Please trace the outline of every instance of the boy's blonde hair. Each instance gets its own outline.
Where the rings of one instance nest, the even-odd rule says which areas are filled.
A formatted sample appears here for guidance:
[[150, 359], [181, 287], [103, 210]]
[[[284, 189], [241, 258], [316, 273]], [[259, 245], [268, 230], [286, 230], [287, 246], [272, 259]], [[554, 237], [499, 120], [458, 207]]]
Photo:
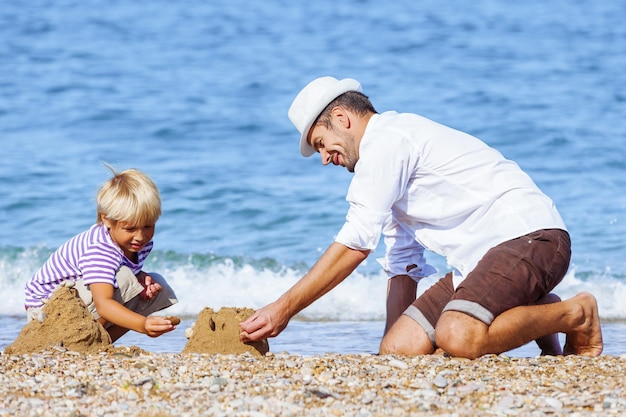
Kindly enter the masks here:
[[117, 222], [121, 221], [136, 226], [155, 224], [161, 214], [161, 201], [158, 187], [148, 176], [136, 169], [128, 169], [119, 173], [107, 163], [103, 164], [113, 173], [113, 177], [101, 185], [96, 196], [98, 217], [96, 223], [101, 224], [103, 215], [111, 221]]

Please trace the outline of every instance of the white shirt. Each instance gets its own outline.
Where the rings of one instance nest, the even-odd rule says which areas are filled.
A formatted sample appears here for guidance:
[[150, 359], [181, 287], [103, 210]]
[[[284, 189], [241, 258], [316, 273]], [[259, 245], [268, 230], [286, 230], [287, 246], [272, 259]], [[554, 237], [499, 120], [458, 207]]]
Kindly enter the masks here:
[[503, 242], [540, 229], [567, 229], [554, 204], [515, 163], [504, 158], [499, 152], [473, 136], [442, 125], [415, 114], [399, 114], [394, 112], [372, 115], [360, 144], [359, 157], [346, 199], [350, 205], [345, 222], [335, 241], [356, 250], [375, 250], [383, 233], [387, 249], [385, 258], [380, 261], [389, 276], [406, 274], [406, 266], [413, 264], [419, 265], [408, 274], [415, 279], [433, 274], [436, 270], [424, 260], [424, 248], [445, 257], [450, 265], [458, 271], [454, 281], [455, 287], [467, 276], [489, 249]]

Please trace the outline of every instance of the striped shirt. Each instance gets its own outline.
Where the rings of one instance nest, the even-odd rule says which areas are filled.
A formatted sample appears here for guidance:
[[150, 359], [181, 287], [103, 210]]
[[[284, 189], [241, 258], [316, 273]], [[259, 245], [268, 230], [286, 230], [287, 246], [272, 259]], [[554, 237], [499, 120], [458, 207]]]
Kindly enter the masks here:
[[43, 305], [42, 299], [48, 298], [55, 288], [66, 281], [83, 279], [85, 285], [96, 283], [105, 283], [110, 284], [117, 288], [116, 273], [122, 265], [127, 266], [136, 274], [140, 272], [144, 262], [153, 247], [152, 240], [138, 253], [138, 263], [131, 262], [113, 241], [105, 225], [101, 224], [95, 224], [88, 230], [73, 237], [55, 251], [45, 263], [32, 277], [25, 285], [25, 307], [39, 307]]

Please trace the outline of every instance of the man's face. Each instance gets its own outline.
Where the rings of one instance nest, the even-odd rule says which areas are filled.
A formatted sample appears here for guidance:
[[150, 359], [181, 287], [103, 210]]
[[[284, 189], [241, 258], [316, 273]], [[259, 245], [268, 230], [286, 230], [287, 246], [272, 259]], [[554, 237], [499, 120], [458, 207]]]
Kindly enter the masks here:
[[320, 154], [322, 164], [327, 165], [331, 163], [343, 166], [350, 172], [354, 172], [355, 165], [359, 159], [355, 136], [333, 120], [329, 129], [322, 125], [317, 125], [311, 128], [309, 135], [309, 142], [314, 149]]

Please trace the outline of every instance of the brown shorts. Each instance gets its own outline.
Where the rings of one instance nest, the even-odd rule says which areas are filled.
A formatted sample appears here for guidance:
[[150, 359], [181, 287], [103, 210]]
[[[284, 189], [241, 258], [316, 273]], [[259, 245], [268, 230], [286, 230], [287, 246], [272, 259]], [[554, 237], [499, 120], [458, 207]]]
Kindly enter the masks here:
[[408, 308], [404, 314], [414, 319], [425, 329], [434, 345], [434, 330], [442, 312], [451, 310], [462, 312], [490, 325], [496, 316], [514, 307], [534, 304], [550, 292], [564, 277], [569, 266], [571, 251], [569, 233], [559, 229], [550, 229], [537, 231], [503, 243], [489, 250], [477, 265], [454, 291], [452, 280], [452, 273], [447, 274], [427, 290]]

